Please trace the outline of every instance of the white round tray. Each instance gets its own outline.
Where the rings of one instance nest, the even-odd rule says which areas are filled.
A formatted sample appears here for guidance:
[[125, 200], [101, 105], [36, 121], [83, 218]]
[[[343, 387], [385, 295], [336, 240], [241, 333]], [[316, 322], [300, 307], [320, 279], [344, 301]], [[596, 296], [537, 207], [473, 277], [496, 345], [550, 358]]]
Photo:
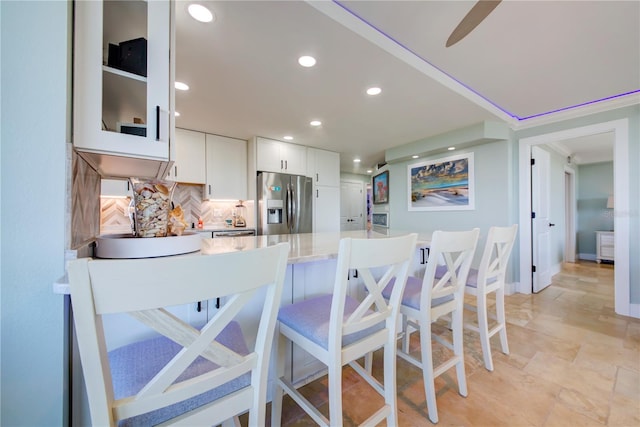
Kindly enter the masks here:
[[182, 254], [198, 251], [201, 249], [202, 236], [197, 233], [186, 233], [181, 236], [156, 237], [152, 238], [136, 238], [129, 234], [116, 234], [99, 236], [96, 241], [95, 257], [99, 258], [115, 258], [119, 259], [159, 257]]

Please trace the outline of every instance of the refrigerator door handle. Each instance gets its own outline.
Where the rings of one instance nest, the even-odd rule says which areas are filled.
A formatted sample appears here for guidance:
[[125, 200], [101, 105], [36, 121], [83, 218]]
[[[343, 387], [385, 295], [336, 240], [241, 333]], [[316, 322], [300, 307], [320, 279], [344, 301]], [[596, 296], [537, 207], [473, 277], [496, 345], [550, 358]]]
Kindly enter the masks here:
[[292, 208], [292, 200], [291, 198], [292, 196], [290, 184], [287, 184], [286, 201], [285, 199], [286, 211], [287, 228], [291, 231], [292, 223], [292, 217], [293, 213]]
[[296, 204], [295, 203], [296, 198], [295, 193], [295, 188], [292, 184], [291, 191], [291, 223], [290, 232], [293, 232], [296, 228], [296, 216], [298, 215], [297, 208]]

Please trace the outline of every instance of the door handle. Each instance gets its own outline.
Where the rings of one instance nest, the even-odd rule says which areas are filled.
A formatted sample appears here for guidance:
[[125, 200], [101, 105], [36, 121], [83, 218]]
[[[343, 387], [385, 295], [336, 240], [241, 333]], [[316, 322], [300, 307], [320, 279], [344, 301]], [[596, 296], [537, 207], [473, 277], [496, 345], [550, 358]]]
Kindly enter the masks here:
[[156, 141], [159, 141], [160, 139], [160, 107], [158, 104], [156, 107]]
[[549, 223], [549, 227], [553, 227], [557, 224], [552, 223]]
[[[295, 204], [295, 191], [292, 185], [291, 192], [291, 222], [291, 231], [293, 231], [296, 227], [296, 223], [297, 207]], [[285, 163], [286, 165], [286, 160]]]

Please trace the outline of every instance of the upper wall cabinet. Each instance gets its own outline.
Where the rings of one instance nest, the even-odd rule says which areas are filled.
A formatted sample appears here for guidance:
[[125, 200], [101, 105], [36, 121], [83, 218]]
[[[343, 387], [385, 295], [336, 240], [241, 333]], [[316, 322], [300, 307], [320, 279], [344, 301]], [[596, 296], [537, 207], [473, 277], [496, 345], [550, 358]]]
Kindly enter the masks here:
[[176, 153], [174, 165], [169, 169], [168, 179], [184, 183], [201, 184], [205, 184], [206, 180], [205, 134], [204, 133], [181, 129], [175, 129], [175, 143]]
[[324, 186], [329, 186], [340, 187], [340, 157], [339, 153], [323, 150], [311, 148], [308, 148], [307, 153], [308, 158], [307, 169], [308, 176], [312, 177], [315, 185]]
[[75, 1], [74, 65], [74, 120], [73, 141], [77, 152], [104, 176], [165, 176], [171, 159], [170, 150], [174, 123], [173, 110], [173, 75], [170, 54], [173, 43], [174, 18], [172, 1], [136, 1]]
[[208, 199], [231, 199], [236, 200], [240, 199], [247, 200], [247, 141], [216, 135], [206, 134], [206, 175], [207, 177], [204, 197]]
[[258, 137], [256, 142], [257, 146], [256, 163], [258, 171], [266, 171], [300, 175], [306, 175], [307, 159], [307, 149], [306, 147], [274, 140]]

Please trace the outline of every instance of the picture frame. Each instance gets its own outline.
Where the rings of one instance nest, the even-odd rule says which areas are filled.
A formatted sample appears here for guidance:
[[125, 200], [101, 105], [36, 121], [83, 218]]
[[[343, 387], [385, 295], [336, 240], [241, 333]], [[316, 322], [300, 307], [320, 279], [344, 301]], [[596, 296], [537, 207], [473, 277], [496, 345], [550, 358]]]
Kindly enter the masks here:
[[373, 213], [372, 214], [372, 225], [385, 228], [389, 228], [388, 216], [388, 212], [384, 212], [380, 213], [375, 212]]
[[373, 200], [373, 204], [385, 204], [389, 202], [389, 171], [387, 170], [375, 176], [372, 178]]
[[473, 153], [467, 153], [448, 157], [414, 163], [407, 166], [408, 186], [408, 211], [436, 211], [475, 210], [474, 160]]

